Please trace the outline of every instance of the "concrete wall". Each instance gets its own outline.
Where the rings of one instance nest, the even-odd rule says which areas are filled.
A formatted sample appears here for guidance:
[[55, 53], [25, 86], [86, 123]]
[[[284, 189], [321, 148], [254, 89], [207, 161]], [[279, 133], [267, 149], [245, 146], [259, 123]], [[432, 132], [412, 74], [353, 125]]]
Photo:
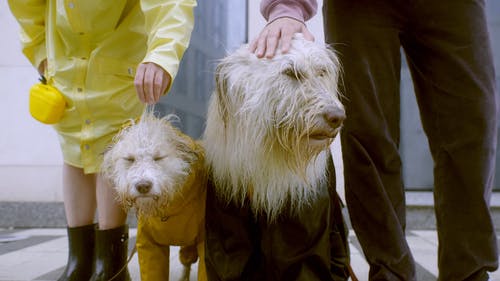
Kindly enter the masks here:
[[56, 134], [50, 127], [37, 122], [30, 115], [28, 109], [28, 95], [29, 87], [37, 81], [37, 73], [21, 53], [18, 32], [18, 26], [8, 8], [6, 0], [0, 0], [0, 30], [2, 30], [2, 38], [0, 42], [0, 120], [2, 120], [2, 131], [0, 135], [0, 182], [0, 201], [56, 201], [61, 199], [61, 185], [60, 164], [62, 159]]

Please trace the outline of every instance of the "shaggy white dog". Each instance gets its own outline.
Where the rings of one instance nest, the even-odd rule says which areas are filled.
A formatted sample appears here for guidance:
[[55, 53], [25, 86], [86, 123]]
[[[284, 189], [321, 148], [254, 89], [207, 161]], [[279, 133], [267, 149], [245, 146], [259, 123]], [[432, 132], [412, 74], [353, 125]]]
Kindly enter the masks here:
[[169, 268], [169, 245], [181, 246], [180, 259], [184, 267], [184, 275], [182, 280], [189, 280], [190, 265], [200, 256], [200, 263], [198, 267], [198, 280], [206, 280], [204, 268], [204, 230], [206, 187], [206, 174], [204, 168], [204, 151], [200, 145], [171, 125], [172, 115], [162, 118], [155, 117], [152, 111], [148, 111], [141, 117], [141, 121], [125, 128], [114, 138], [114, 143], [105, 154], [102, 169], [104, 175], [112, 181], [118, 195], [118, 200], [126, 209], [133, 208], [137, 211], [138, 219], [137, 247], [141, 274], [141, 280], [168, 280]]
[[216, 90], [210, 101], [204, 138], [208, 166], [212, 169], [214, 183], [217, 194], [224, 199], [243, 203], [244, 199], [248, 197], [254, 213], [265, 213], [271, 221], [279, 215], [286, 204], [291, 204], [291, 210], [300, 211], [301, 207], [314, 201], [317, 194], [316, 186], [324, 180], [329, 146], [338, 132], [346, 116], [337, 91], [339, 64], [337, 57], [333, 51], [304, 39], [299, 33], [293, 38], [291, 50], [285, 54], [280, 54], [269, 60], [258, 58], [244, 46], [221, 61], [216, 70]]

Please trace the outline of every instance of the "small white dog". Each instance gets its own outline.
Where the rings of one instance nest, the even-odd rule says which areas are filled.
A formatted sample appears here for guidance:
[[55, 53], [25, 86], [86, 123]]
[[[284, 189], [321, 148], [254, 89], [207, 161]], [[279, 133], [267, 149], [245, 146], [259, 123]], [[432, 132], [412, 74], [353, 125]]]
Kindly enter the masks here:
[[158, 118], [150, 111], [144, 114], [139, 122], [124, 128], [115, 138], [114, 143], [105, 154], [102, 169], [104, 175], [112, 181], [118, 195], [118, 201], [126, 208], [134, 208], [138, 215], [137, 249], [139, 257], [141, 280], [168, 280], [169, 270], [169, 245], [181, 246], [180, 259], [184, 267], [184, 275], [182, 280], [189, 280], [190, 267], [199, 257], [198, 280], [206, 280], [204, 265], [204, 231], [206, 188], [206, 177], [204, 167], [204, 151], [200, 145], [171, 125], [172, 117]]
[[271, 222], [281, 213], [286, 204], [291, 204], [291, 210], [300, 211], [302, 205], [314, 202], [318, 183], [324, 182], [329, 146], [337, 134], [346, 116], [337, 91], [337, 83], [339, 71], [339, 62], [334, 52], [324, 47], [305, 40], [301, 34], [296, 34], [292, 42], [292, 47], [288, 54], [279, 54], [272, 59], [259, 59], [244, 46], [221, 61], [216, 69], [216, 90], [210, 101], [204, 140], [208, 165], [212, 170], [217, 195], [228, 201], [242, 202], [248, 197], [254, 213], [265, 213]]

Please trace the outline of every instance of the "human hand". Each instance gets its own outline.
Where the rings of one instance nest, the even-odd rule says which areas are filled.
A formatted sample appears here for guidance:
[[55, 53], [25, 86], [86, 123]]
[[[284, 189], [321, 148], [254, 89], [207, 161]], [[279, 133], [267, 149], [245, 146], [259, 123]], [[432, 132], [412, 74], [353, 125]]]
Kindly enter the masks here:
[[251, 52], [255, 53], [257, 57], [261, 58], [264, 57], [271, 59], [275, 54], [280, 45], [282, 53], [287, 53], [290, 48], [292, 38], [295, 33], [302, 33], [307, 40], [314, 41], [314, 37], [303, 22], [289, 17], [283, 17], [277, 19], [266, 25], [260, 33], [259, 36], [252, 41], [249, 47]]
[[160, 98], [165, 92], [170, 84], [172, 79], [169, 73], [157, 64], [149, 62], [139, 64], [136, 73], [134, 83], [137, 93], [138, 97], [143, 103], [150, 104], [154, 104], [158, 102]]
[[45, 72], [47, 68], [47, 59], [44, 59], [39, 65], [37, 69], [38, 72], [41, 77], [45, 76]]

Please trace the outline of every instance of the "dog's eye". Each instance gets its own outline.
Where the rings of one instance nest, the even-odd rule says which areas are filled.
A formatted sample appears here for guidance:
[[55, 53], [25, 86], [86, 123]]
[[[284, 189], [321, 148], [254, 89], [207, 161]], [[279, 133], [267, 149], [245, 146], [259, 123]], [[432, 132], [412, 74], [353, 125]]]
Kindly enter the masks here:
[[164, 155], [162, 156], [156, 156], [152, 159], [155, 161], [160, 161], [164, 159], [165, 158], [167, 157]]
[[316, 74], [318, 78], [319, 77], [323, 77], [327, 76], [328, 72], [327, 69], [321, 68], [323, 69], [319, 69]]
[[282, 74], [287, 76], [295, 80], [301, 80], [303, 76], [300, 72], [301, 71], [296, 71], [294, 68], [290, 67], [291, 68], [287, 68], [282, 71]]
[[135, 160], [136, 159], [132, 156], [127, 156], [129, 157], [124, 157], [123, 159], [128, 162], [133, 163]]
[[283, 69], [282, 74], [283, 74], [290, 77], [295, 78], [295, 72], [292, 68], [288, 68], [284, 70]]

